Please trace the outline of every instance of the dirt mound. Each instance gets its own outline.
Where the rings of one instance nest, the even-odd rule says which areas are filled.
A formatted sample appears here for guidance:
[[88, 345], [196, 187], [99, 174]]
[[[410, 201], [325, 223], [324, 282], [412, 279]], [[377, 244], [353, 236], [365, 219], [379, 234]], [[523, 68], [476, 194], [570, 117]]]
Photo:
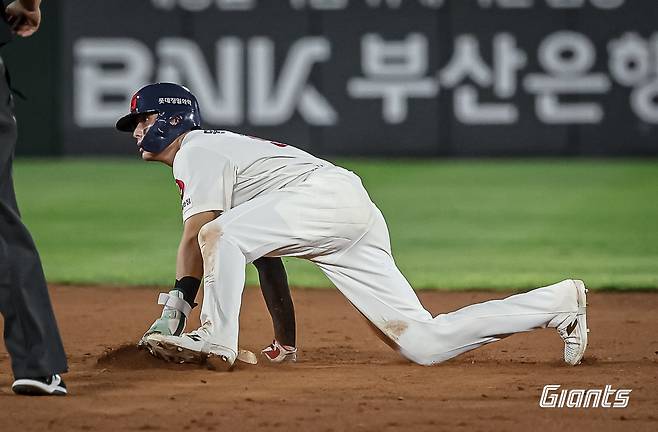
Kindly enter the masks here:
[[135, 343], [126, 343], [116, 347], [109, 347], [97, 358], [97, 367], [105, 369], [113, 369], [138, 370], [158, 368], [181, 370], [181, 368], [190, 367], [198, 369], [197, 365], [179, 365], [166, 362], [153, 356], [145, 349], [137, 347]]
[[153, 357], [145, 350], [138, 348], [135, 344], [127, 343], [116, 347], [109, 347], [97, 358], [97, 366], [103, 368], [111, 367], [121, 369], [149, 369], [165, 363]]

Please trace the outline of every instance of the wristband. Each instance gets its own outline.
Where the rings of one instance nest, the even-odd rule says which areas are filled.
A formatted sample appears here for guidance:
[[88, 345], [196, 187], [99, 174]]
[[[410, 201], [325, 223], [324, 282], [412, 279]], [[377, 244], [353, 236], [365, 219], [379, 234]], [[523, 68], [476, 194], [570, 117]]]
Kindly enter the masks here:
[[174, 289], [181, 291], [183, 295], [184, 300], [193, 308], [197, 305], [194, 301], [201, 283], [201, 280], [191, 276], [186, 276], [179, 279], [177, 279], [174, 285]]

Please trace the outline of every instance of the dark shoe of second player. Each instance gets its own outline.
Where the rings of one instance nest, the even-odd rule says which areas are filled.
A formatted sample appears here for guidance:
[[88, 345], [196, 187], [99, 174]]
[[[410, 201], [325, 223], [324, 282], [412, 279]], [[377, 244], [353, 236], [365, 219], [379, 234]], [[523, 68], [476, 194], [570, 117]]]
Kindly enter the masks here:
[[67, 389], [63, 380], [59, 374], [54, 374], [50, 376], [34, 378], [24, 378], [16, 379], [12, 386], [12, 389], [16, 394], [34, 396], [62, 396], [67, 395]]

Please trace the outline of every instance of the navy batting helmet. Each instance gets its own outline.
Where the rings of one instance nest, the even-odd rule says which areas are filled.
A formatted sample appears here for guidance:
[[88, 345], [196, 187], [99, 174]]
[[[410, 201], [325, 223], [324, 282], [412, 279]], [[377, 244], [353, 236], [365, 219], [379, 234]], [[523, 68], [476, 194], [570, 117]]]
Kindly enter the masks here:
[[141, 114], [158, 113], [156, 121], [147, 131], [140, 144], [141, 148], [148, 152], [157, 153], [161, 152], [179, 136], [183, 133], [201, 127], [201, 118], [198, 103], [195, 96], [185, 87], [172, 83], [155, 83], [143, 87], [134, 94], [131, 100], [130, 113], [119, 119], [116, 124], [118, 131], [133, 132], [137, 124], [137, 117]]

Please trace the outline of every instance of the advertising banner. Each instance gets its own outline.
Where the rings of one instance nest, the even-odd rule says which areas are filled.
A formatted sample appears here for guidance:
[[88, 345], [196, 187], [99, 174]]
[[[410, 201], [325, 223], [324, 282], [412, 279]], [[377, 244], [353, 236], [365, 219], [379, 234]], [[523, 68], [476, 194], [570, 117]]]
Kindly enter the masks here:
[[63, 58], [62, 116], [65, 154], [127, 154], [136, 150], [112, 129], [115, 119], [127, 110], [131, 95], [141, 86], [154, 81], [171, 81], [186, 85], [197, 95], [206, 127], [228, 129], [287, 142], [320, 155], [437, 156], [658, 155], [658, 7], [651, 1], [611, 0], [117, 0], [66, 1], [62, 6]]

